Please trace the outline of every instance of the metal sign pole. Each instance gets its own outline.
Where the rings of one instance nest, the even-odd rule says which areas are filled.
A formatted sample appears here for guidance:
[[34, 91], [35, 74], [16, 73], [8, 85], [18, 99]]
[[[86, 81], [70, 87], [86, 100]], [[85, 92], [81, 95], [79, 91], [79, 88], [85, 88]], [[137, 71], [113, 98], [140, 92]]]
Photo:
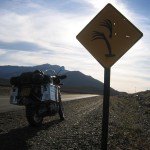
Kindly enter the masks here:
[[104, 74], [104, 84], [103, 99], [103, 111], [102, 126], [102, 131], [101, 146], [102, 150], [107, 150], [108, 133], [108, 129], [109, 115], [109, 105], [110, 89], [110, 70], [112, 69], [108, 68], [105, 68], [104, 71], [105, 71]]

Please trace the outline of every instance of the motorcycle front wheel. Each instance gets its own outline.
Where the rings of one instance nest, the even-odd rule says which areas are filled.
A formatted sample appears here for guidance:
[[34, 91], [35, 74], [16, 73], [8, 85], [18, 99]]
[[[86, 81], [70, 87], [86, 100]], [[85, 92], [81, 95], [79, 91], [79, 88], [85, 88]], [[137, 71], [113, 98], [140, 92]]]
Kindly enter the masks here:
[[64, 118], [63, 107], [61, 99], [61, 94], [59, 92], [59, 104], [58, 102], [59, 110], [58, 111], [60, 119], [62, 120], [66, 119]]
[[26, 116], [27, 120], [31, 126], [41, 126], [43, 121], [43, 117], [41, 116], [39, 116], [38, 112], [37, 114], [37, 110], [36, 107], [28, 105], [27, 107], [26, 105]]
[[61, 103], [59, 103], [59, 111], [58, 109], [59, 116], [61, 120], [64, 120], [64, 113], [63, 112]]

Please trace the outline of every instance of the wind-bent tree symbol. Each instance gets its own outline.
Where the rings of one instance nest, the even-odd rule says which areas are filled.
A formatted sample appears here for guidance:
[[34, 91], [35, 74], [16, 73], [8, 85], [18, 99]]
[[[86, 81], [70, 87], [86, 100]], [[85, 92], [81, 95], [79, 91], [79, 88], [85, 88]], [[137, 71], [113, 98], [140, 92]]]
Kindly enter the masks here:
[[[112, 54], [111, 46], [109, 42], [104, 33], [97, 31], [93, 31], [92, 41], [100, 39], [104, 40], [107, 46], [108, 52], [109, 53], [104, 55], [107, 57], [113, 57], [116, 55]], [[109, 20], [107, 19], [100, 23], [100, 26], [102, 26], [106, 27], [109, 31], [110, 35], [109, 33], [109, 38], [112, 38], [112, 22]]]
[[104, 26], [104, 27], [108, 28], [108, 29], [110, 33], [109, 37], [112, 38], [112, 22], [109, 20], [107, 19], [100, 23], [100, 26]]

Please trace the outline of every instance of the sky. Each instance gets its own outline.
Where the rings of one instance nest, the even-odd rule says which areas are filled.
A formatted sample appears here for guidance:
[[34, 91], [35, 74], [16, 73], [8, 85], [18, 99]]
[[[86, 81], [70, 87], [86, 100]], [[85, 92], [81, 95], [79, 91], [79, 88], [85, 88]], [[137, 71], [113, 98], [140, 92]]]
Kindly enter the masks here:
[[66, 70], [76, 71], [80, 71], [85, 74], [93, 77], [103, 82], [104, 80], [104, 69], [94, 58], [81, 44], [76, 38], [77, 34], [109, 3], [110, 3], [132, 22], [144, 35], [128, 52], [111, 67], [111, 87], [117, 90], [132, 93], [140, 91], [150, 90], [150, 48], [150, 42], [149, 38], [150, 32], [150, 13], [149, 8], [150, 4], [150, 0], [79, 0], [0, 0], [0, 66], [7, 65], [30, 66], [38, 65], [48, 63], [52, 65], [56, 65], [65, 66]]

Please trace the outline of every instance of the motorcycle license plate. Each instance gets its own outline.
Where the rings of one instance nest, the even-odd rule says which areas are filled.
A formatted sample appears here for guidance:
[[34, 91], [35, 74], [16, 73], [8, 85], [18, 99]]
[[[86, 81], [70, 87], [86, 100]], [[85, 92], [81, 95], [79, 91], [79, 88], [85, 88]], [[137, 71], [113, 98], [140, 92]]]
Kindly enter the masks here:
[[24, 88], [21, 90], [21, 94], [19, 95], [24, 96], [29, 96], [30, 94], [30, 90], [32, 89], [28, 88]]

